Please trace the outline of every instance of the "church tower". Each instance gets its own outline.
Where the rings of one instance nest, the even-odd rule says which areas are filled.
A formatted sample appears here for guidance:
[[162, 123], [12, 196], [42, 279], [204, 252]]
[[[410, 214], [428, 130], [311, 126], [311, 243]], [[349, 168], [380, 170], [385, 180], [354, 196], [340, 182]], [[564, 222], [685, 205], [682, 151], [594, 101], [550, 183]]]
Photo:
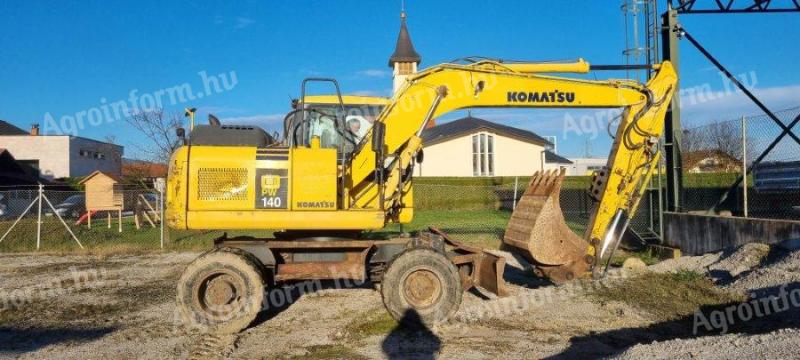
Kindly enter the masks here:
[[406, 14], [403, 8], [401, 12], [401, 25], [394, 52], [390, 57], [388, 65], [393, 68], [393, 92], [397, 92], [399, 88], [403, 85], [409, 75], [416, 73], [418, 64], [421, 62], [421, 57], [415, 50], [410, 37], [406, 24]]

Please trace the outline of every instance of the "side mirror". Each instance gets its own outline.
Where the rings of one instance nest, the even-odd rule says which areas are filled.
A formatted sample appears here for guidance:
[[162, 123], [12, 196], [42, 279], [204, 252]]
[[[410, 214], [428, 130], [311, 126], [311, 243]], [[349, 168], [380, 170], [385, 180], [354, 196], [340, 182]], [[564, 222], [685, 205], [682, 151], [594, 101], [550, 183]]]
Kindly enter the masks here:
[[372, 140], [371, 145], [372, 151], [378, 154], [382, 153], [384, 148], [385, 134], [385, 123], [381, 122], [375, 122], [372, 127]]

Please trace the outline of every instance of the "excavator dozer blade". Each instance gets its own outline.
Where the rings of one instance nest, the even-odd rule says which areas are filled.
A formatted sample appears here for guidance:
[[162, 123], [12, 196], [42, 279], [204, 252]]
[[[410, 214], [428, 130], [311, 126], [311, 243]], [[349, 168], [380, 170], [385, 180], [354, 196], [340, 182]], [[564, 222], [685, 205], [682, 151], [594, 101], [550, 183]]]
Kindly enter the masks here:
[[591, 260], [587, 255], [588, 243], [577, 235], [567, 226], [559, 203], [561, 186], [565, 175], [565, 169], [535, 173], [513, 212], [503, 239], [504, 248], [521, 256], [532, 264], [537, 275], [546, 277], [555, 283], [559, 284], [588, 274]]

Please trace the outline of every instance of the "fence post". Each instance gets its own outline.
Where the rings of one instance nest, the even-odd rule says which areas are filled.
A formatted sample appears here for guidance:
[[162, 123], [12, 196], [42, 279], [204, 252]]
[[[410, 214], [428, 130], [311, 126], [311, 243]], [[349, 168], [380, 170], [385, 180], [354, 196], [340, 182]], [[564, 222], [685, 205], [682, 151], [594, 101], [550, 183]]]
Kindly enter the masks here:
[[162, 188], [158, 188], [159, 198], [159, 207], [160, 215], [159, 213], [160, 221], [160, 248], [163, 249], [164, 247], [164, 224], [165, 220], [164, 213], [164, 193]]
[[43, 189], [43, 185], [39, 183], [38, 192], [38, 200], [37, 223], [37, 243], [36, 247], [38, 251], [40, 249], [41, 239], [42, 214]]
[[512, 207], [512, 211], [515, 210], [517, 201], [518, 176], [515, 176], [514, 190], [513, 194]]
[[744, 217], [748, 217], [748, 190], [747, 167], [747, 158], [746, 129], [746, 124], [747, 118], [743, 115], [741, 119], [742, 135], [742, 165], [741, 165], [743, 180], [743, 211]]

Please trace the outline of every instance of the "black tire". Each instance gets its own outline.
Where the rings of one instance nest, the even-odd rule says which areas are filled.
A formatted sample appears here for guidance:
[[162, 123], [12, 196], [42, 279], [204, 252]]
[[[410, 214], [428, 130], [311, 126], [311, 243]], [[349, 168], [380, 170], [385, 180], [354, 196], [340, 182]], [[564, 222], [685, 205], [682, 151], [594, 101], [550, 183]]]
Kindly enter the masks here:
[[428, 326], [446, 320], [456, 313], [462, 300], [462, 287], [457, 268], [444, 255], [431, 249], [409, 249], [399, 255], [390, 262], [384, 275], [381, 290], [384, 305], [393, 318], [407, 325], [423, 325]]
[[177, 304], [183, 321], [187, 325], [210, 332], [222, 334], [237, 333], [249, 325], [261, 310], [264, 293], [263, 277], [257, 260], [251, 255], [239, 249], [221, 248], [202, 255], [189, 264], [180, 278], [177, 289]]

